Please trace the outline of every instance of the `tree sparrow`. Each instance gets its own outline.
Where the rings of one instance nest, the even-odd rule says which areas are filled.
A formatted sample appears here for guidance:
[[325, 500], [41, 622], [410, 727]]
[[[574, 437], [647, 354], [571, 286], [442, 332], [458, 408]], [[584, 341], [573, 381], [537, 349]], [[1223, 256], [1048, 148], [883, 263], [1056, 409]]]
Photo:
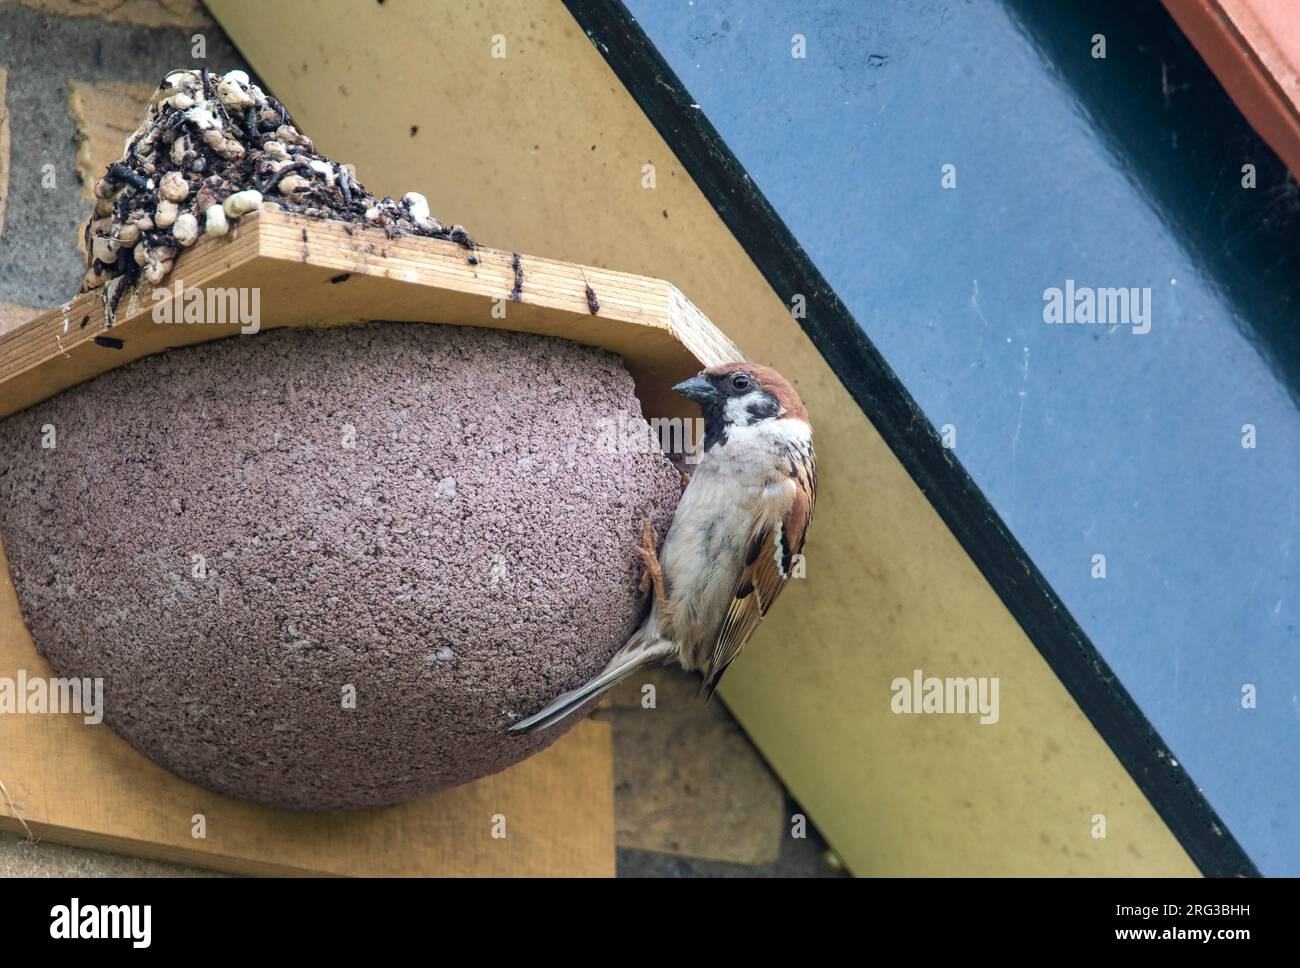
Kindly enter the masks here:
[[816, 471], [809, 416], [793, 387], [772, 368], [749, 363], [734, 363], [708, 369], [673, 388], [700, 406], [704, 421], [703, 450], [658, 555], [649, 520], [643, 521], [644, 545], [638, 551], [646, 567], [641, 590], [647, 593], [642, 623], [601, 672], [580, 688], [564, 693], [539, 712], [510, 726], [510, 732], [527, 732], [552, 725], [646, 665], [675, 658], [683, 668], [703, 674], [701, 689], [711, 696], [728, 665], [733, 662], [788, 581], [795, 557], [801, 554], [815, 501]]

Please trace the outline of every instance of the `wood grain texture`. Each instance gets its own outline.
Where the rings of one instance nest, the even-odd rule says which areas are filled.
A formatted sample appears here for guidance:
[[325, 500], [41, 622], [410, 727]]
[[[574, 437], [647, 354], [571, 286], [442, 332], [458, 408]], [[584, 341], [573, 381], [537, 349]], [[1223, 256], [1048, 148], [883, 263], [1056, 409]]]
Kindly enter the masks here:
[[[510, 298], [515, 284], [514, 253], [484, 248], [474, 250], [478, 265], [468, 263], [469, 251], [453, 243], [414, 237], [388, 238], [384, 232], [265, 209], [243, 218], [225, 238], [205, 238], [185, 253], [159, 289], [252, 288], [260, 291], [261, 329], [295, 325], [331, 325], [368, 319], [459, 324], [552, 335], [603, 348], [622, 356], [634, 379], [647, 416], [689, 415], [689, 406], [670, 387], [705, 366], [741, 358], [736, 347], [671, 285], [661, 280], [530, 256], [518, 256], [523, 282], [517, 303]], [[238, 324], [159, 324], [153, 320], [154, 289], [143, 284], [120, 300], [110, 334], [101, 291], [83, 294], [0, 335], [0, 418], [101, 373], [164, 349], [235, 335]], [[97, 344], [94, 338], [107, 335], [123, 344], [120, 349]], [[586, 288], [597, 294], [600, 311], [591, 314]]]
[[[339, 813], [303, 813], [269, 808], [214, 794], [183, 781], [147, 760], [103, 725], [86, 725], [80, 715], [0, 714], [0, 778], [8, 797], [0, 793], [0, 829], [33, 834], [38, 838], [239, 873], [271, 875], [306, 874], [382, 876], [612, 876], [614, 872], [612, 745], [608, 724], [585, 721], [545, 751], [501, 773], [458, 788], [391, 807]], [[21, 668], [29, 678], [55, 674], [37, 652], [23, 623], [4, 553], [0, 546], [0, 676], [15, 681]], [[190, 834], [196, 813], [206, 817], [206, 839], [196, 839]], [[504, 816], [506, 837], [493, 838], [494, 816]]]
[[4, 302], [0, 302], [0, 335], [25, 323], [43, 311], [39, 308], [23, 305]]

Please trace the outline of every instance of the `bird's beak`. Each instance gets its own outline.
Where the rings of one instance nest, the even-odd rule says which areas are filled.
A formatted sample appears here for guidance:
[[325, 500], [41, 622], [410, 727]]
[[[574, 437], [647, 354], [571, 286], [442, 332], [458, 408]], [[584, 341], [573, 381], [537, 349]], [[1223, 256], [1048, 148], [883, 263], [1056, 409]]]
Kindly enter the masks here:
[[719, 395], [715, 387], [702, 376], [697, 376], [673, 386], [675, 391], [687, 398], [702, 405], [706, 405], [717, 399]]

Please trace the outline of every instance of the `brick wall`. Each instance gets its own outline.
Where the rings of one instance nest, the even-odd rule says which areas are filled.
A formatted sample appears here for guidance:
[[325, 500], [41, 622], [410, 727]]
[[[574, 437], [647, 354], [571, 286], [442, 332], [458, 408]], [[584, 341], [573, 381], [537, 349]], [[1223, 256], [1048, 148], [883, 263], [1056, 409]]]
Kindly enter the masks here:
[[247, 67], [198, 0], [0, 0], [0, 333], [41, 309], [57, 306], [75, 294], [83, 273], [81, 229], [92, 207], [90, 186], [105, 166], [120, 155], [125, 137], [137, 127], [156, 84], [171, 70], [205, 65], [215, 72]]

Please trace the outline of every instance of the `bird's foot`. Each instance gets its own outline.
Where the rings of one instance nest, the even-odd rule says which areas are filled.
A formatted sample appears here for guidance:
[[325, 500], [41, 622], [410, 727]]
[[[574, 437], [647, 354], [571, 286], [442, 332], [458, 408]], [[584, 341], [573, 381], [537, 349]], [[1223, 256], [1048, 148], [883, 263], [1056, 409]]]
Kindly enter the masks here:
[[656, 540], [652, 524], [649, 518], [643, 517], [642, 521], [643, 535], [643, 544], [635, 550], [637, 554], [642, 560], [644, 569], [640, 584], [640, 590], [647, 593], [653, 585], [656, 602], [661, 611], [666, 607], [666, 598], [663, 574], [656, 552]]

